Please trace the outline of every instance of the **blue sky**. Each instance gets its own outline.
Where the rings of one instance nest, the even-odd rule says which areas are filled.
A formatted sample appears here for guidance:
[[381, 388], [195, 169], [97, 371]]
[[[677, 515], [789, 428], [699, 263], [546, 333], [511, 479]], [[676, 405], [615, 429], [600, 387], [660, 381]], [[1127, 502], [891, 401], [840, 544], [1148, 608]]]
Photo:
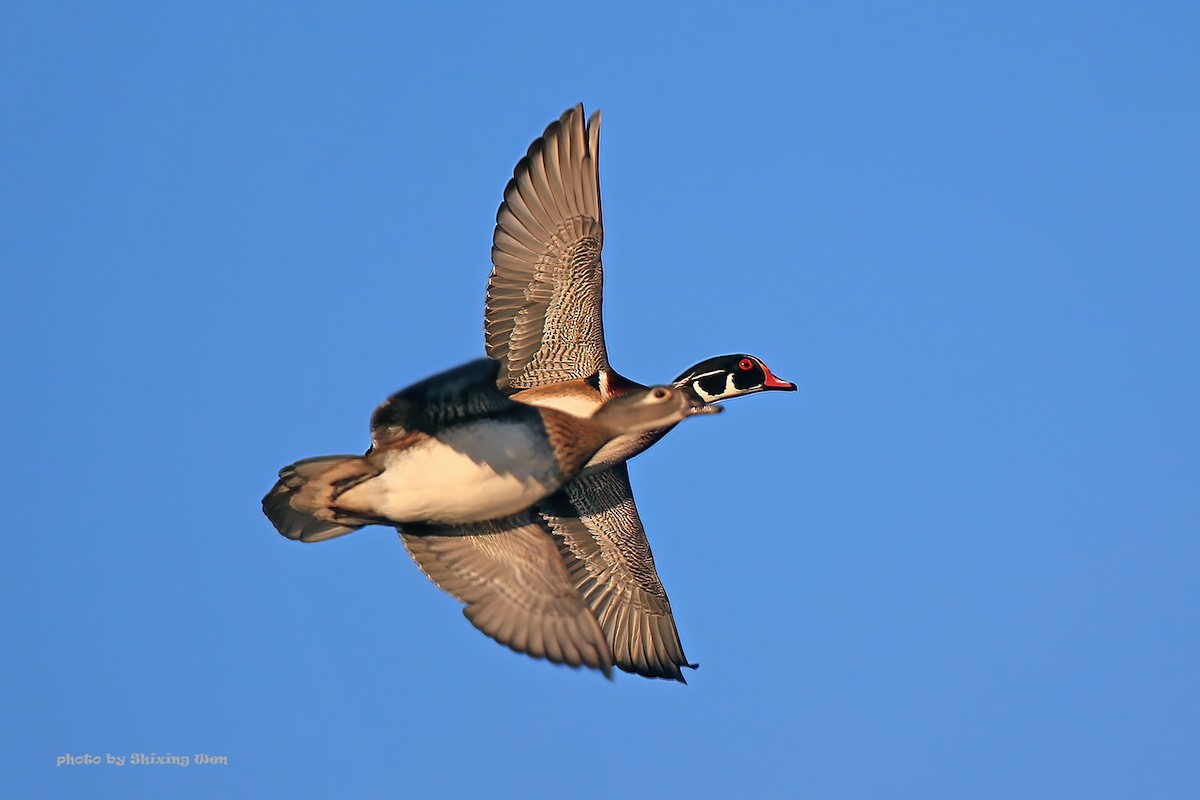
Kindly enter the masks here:
[[[7, 543], [0, 570], [5, 656], [0, 759], [8, 796], [108, 797], [533, 795], [714, 797], [732, 792], [831, 798], [1191, 798], [1199, 795], [1200, 369], [1200, 11], [1194, 3], [1011, 4], [655, 5], [403, 7], [399, 4], [7, 4], [0, 13], [0, 241]], [[631, 465], [636, 494], [689, 657], [702, 663], [686, 687], [619, 674], [613, 681], [516, 656], [474, 631], [383, 528], [309, 547], [278, 537], [258, 508], [278, 468], [300, 456], [364, 448], [370, 411], [391, 391], [482, 353], [482, 307], [494, 213], [514, 164], [547, 123], [575, 102], [601, 108], [608, 346], [615, 366], [635, 380], [666, 380], [711, 354], [753, 352], [801, 391], [734, 401], [722, 417], [689, 422]], [[223, 754], [228, 766], [54, 766], [60, 754]]]

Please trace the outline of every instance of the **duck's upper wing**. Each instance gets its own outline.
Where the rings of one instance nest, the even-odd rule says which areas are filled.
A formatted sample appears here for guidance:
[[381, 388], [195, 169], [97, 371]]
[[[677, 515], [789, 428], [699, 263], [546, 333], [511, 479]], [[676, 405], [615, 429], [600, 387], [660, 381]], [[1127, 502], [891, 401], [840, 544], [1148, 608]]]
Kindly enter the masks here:
[[627, 466], [623, 464], [577, 478], [538, 508], [554, 533], [573, 585], [601, 624], [618, 668], [645, 676], [669, 678], [685, 682], [681, 667], [695, 667], [686, 660], [667, 596], [656, 571], [653, 556], [632, 495]]
[[417, 565], [438, 587], [465, 603], [464, 614], [481, 632], [516, 651], [556, 663], [597, 668], [610, 676], [613, 659], [597, 620], [571, 584], [552, 537], [532, 511], [502, 520], [451, 527], [423, 525], [400, 528], [401, 538]]
[[493, 359], [484, 358], [475, 360], [425, 379], [392, 395], [375, 410], [371, 422], [373, 447], [382, 447], [415, 432], [432, 433], [450, 424], [501, 412], [526, 413], [523, 406], [512, 401], [498, 389], [496, 381], [501, 364]]
[[516, 167], [497, 214], [492, 257], [494, 268], [488, 284], [485, 317], [486, 353], [502, 363], [499, 388], [510, 392], [589, 376], [608, 365], [602, 325], [602, 256], [603, 232], [598, 170], [600, 114], [596, 112], [586, 124], [582, 105], [577, 105], [548, 127]]

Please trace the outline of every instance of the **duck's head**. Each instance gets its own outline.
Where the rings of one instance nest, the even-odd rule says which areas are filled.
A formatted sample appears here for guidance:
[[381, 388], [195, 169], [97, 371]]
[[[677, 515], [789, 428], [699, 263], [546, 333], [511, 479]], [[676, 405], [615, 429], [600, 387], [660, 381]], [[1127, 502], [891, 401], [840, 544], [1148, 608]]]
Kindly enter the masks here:
[[714, 403], [733, 397], [767, 391], [796, 391], [795, 384], [777, 378], [765, 364], [755, 356], [744, 354], [731, 354], [708, 359], [695, 365], [678, 377], [672, 385], [676, 387], [687, 387], [706, 403]]
[[685, 387], [653, 386], [633, 391], [608, 401], [593, 415], [592, 419], [601, 422], [613, 430], [614, 434], [633, 433], [669, 427], [689, 416], [715, 413], [723, 410], [718, 407], [706, 404], [704, 400], [696, 397]]

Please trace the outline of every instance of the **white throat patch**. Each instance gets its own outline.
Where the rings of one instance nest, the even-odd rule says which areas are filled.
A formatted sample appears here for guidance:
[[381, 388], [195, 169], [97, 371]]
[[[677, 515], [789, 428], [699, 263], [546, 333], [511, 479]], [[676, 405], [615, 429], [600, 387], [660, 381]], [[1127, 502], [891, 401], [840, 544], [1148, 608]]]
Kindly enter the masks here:
[[724, 391], [719, 394], [711, 394], [705, 391], [699, 382], [704, 378], [721, 373], [721, 369], [709, 372], [695, 375], [689, 378], [688, 382], [699, 397], [708, 403], [738, 395], [742, 392], [735, 386], [733, 381], [734, 377], [733, 373], [726, 373], [726, 383]]

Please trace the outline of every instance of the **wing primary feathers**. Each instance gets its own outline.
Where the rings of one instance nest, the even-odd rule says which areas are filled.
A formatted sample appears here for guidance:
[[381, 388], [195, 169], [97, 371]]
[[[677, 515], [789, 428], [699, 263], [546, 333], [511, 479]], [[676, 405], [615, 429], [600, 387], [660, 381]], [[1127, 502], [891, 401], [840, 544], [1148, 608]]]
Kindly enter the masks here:
[[497, 213], [492, 252], [493, 269], [488, 286], [485, 314], [485, 344], [488, 355], [503, 362], [498, 385], [508, 392], [583, 378], [608, 367], [602, 320], [602, 234], [596, 152], [599, 117], [586, 121], [582, 106], [575, 106], [552, 123], [518, 163]]

